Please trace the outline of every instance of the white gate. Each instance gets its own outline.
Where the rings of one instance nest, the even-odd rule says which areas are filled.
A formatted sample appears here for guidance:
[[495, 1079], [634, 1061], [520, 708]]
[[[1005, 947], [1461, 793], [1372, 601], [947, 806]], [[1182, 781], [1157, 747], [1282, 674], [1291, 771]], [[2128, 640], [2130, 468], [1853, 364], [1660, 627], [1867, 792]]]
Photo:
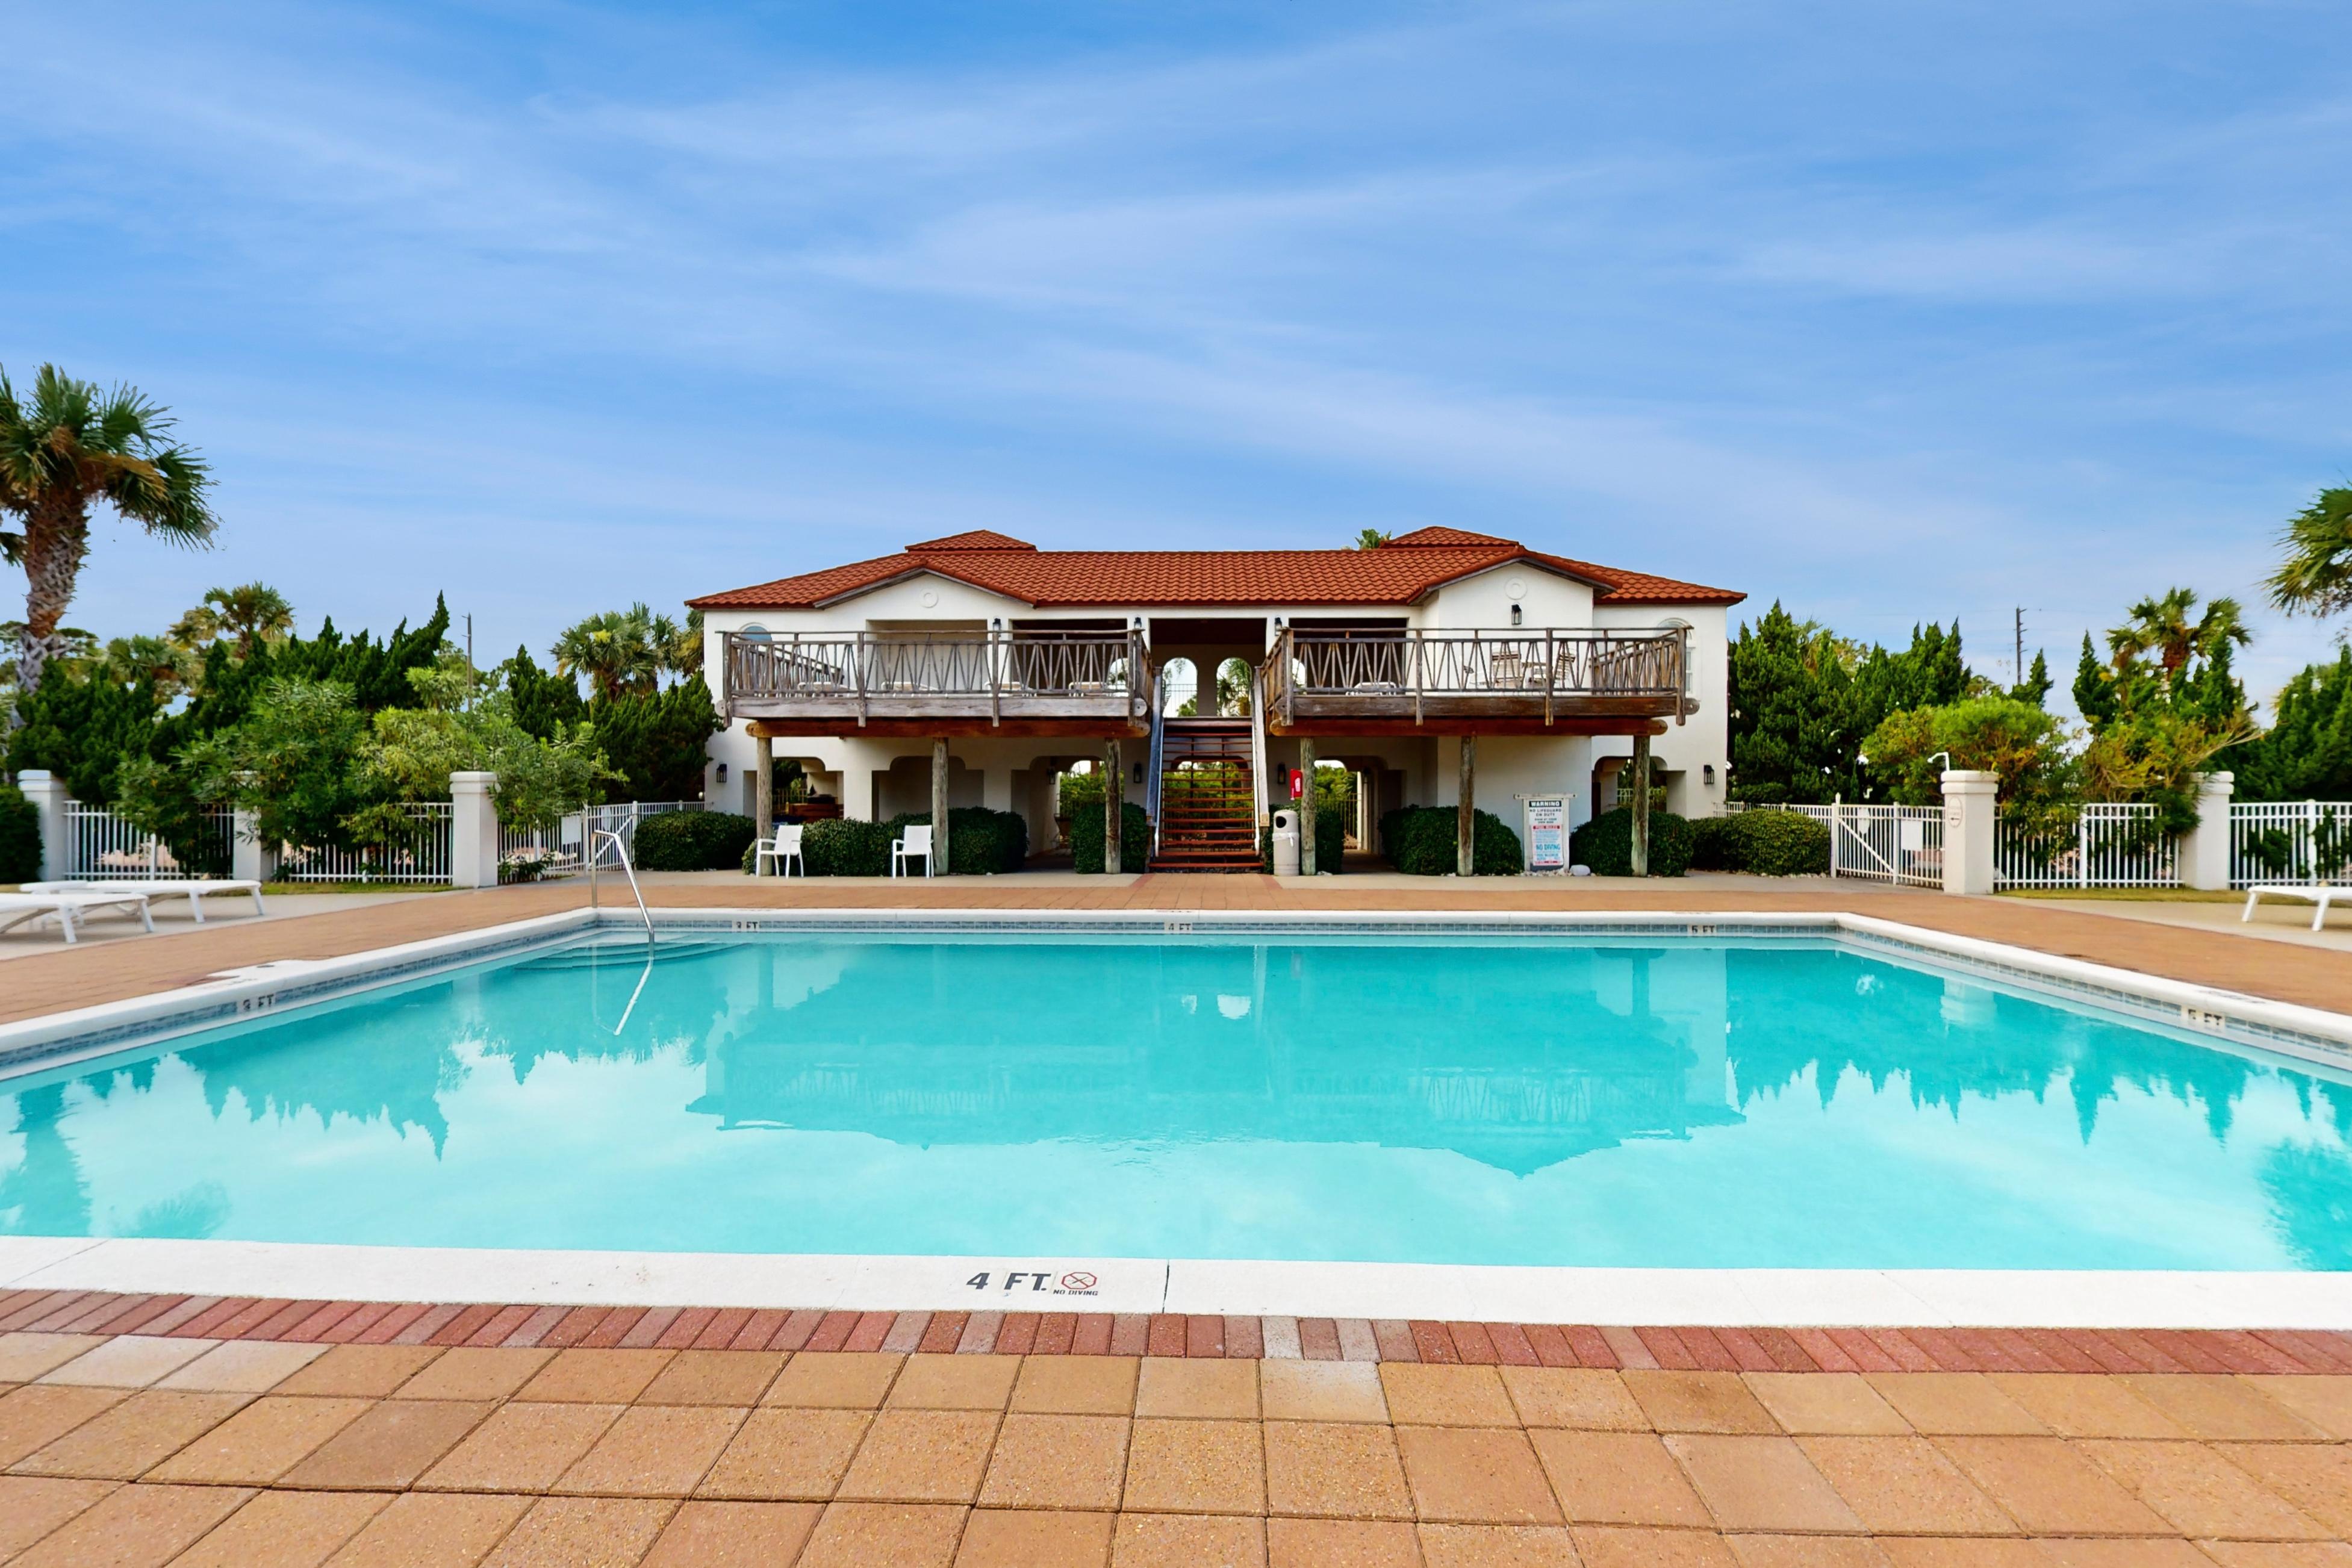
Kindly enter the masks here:
[[2179, 885], [2175, 839], [2164, 828], [2158, 806], [2137, 803], [2084, 803], [2074, 821], [2031, 827], [2002, 819], [1996, 832], [1996, 874], [2000, 886], [2031, 888], [2171, 887]]
[[2315, 801], [2232, 804], [2231, 807], [2231, 875], [2232, 887], [2242, 888], [2255, 882], [2314, 884], [2334, 881], [2352, 869], [2352, 803]]
[[1940, 888], [1943, 882], [1943, 813], [1940, 807], [1840, 804], [1825, 809], [1829, 813], [1832, 837], [1832, 874], [1836, 877], [1877, 880], [1901, 885]]

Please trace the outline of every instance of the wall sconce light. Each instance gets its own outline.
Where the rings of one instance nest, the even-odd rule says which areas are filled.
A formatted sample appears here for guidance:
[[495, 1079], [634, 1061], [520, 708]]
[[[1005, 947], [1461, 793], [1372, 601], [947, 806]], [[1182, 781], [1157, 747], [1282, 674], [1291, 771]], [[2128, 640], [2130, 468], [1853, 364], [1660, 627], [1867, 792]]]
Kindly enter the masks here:
[[1703, 784], [1711, 788], [1716, 783], [1716, 769], [1712, 763], [1702, 764]]
[[729, 778], [729, 764], [723, 761], [717, 763], [716, 772], [716, 782], [719, 784], [725, 784]]
[[1139, 785], [1144, 783], [1145, 764], [1139, 762], [1132, 765], [1132, 782]]
[[1524, 612], [1522, 605], [1514, 603], [1510, 608], [1510, 625], [1515, 627], [1522, 626], [1524, 620]]

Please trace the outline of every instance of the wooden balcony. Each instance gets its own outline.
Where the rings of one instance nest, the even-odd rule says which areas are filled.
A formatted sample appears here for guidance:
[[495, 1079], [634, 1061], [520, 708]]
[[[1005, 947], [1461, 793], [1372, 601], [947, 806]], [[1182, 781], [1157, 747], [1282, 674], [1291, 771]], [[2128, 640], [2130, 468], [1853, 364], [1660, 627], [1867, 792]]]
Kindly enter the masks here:
[[1685, 630], [1631, 633], [1517, 629], [1401, 630], [1308, 633], [1286, 628], [1261, 668], [1269, 731], [1280, 734], [1484, 733], [1659, 733], [1667, 719], [1678, 721], [1696, 707], [1685, 695], [1688, 652]]
[[856, 631], [807, 634], [729, 634], [723, 693], [728, 718], [751, 721], [754, 732], [773, 735], [931, 735], [1000, 732], [1016, 734], [1141, 735], [1149, 730], [1150, 668], [1139, 633], [996, 631], [931, 634]]

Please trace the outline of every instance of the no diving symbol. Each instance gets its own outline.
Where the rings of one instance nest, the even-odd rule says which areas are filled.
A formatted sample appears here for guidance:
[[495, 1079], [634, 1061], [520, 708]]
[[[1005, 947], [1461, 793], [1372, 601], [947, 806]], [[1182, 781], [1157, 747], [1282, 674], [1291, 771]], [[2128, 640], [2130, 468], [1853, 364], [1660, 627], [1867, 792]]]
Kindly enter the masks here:
[[1079, 1271], [1064, 1274], [1059, 1281], [1063, 1289], [1076, 1291], [1093, 1290], [1097, 1286], [1097, 1279], [1094, 1274]]

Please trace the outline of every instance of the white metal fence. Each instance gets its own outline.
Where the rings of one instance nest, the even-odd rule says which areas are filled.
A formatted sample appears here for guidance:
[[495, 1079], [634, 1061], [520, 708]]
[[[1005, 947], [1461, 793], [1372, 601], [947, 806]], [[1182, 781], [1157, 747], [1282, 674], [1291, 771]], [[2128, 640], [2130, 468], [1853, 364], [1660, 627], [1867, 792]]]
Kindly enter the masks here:
[[169, 844], [131, 826], [101, 806], [69, 800], [66, 805], [67, 840], [64, 868], [47, 874], [56, 879], [123, 879], [190, 877], [207, 874], [226, 875], [229, 868], [234, 831], [234, 813], [226, 808], [208, 809], [198, 816], [198, 843], [181, 847], [189, 852], [186, 864]]
[[2178, 887], [2176, 841], [2164, 828], [2158, 806], [2143, 803], [2094, 803], [2080, 805], [2074, 820], [2034, 827], [2003, 819], [1996, 828], [1996, 879], [2001, 886], [2036, 888]]
[[2335, 881], [2352, 870], [2352, 802], [2305, 802], [2233, 803], [2231, 808], [2231, 872], [2232, 887], [2242, 888], [2258, 881], [2309, 885]]
[[[500, 865], [512, 866], [527, 861], [540, 864], [542, 876], [583, 870], [583, 816], [599, 833], [617, 833], [634, 856], [636, 828], [646, 818], [674, 812], [705, 810], [701, 801], [614, 803], [571, 814], [551, 827], [527, 828], [501, 823], [499, 839]], [[609, 842], [600, 840], [597, 852], [599, 867], [618, 867], [619, 856]]]
[[450, 879], [453, 805], [447, 802], [404, 803], [399, 809], [406, 825], [393, 831], [383, 842], [347, 849], [331, 847], [285, 847], [279, 855], [279, 875], [289, 880], [340, 882], [446, 883]]

